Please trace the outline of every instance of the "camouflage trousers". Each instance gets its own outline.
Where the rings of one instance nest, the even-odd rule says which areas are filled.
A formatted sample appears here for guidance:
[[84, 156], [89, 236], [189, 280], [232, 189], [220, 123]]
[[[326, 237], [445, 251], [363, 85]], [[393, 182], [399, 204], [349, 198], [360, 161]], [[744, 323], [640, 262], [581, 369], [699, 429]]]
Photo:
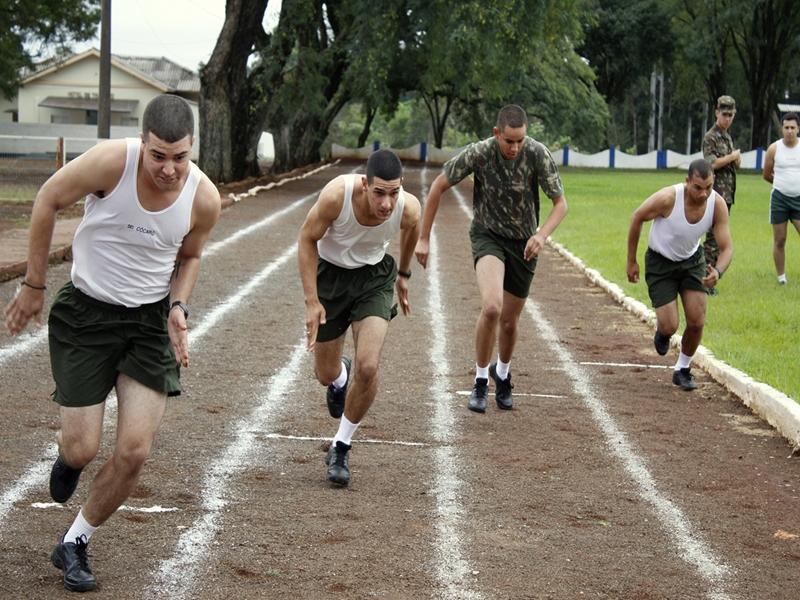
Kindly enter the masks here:
[[[703, 247], [706, 264], [713, 267], [716, 266], [720, 251], [713, 233], [713, 229], [709, 229], [706, 235]], [[727, 206], [729, 215], [732, 205], [728, 204]]]

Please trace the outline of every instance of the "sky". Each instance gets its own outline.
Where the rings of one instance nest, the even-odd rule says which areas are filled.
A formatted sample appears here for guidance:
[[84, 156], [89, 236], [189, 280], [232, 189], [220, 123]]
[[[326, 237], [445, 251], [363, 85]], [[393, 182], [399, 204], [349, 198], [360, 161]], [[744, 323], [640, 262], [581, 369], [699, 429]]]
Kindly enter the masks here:
[[[199, 63], [207, 63], [211, 55], [224, 22], [226, 0], [111, 0], [111, 54], [132, 56], [165, 57], [186, 68], [197, 71]], [[268, 32], [277, 22], [282, 0], [269, 0], [265, 16], [264, 25]], [[98, 34], [94, 40], [73, 46], [78, 53], [93, 47], [100, 50], [100, 32], [98, 26]]]

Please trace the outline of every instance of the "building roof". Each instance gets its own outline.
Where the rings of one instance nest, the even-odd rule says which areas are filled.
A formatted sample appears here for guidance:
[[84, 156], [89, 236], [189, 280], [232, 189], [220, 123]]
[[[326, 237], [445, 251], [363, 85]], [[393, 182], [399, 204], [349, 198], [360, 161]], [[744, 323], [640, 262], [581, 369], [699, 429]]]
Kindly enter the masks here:
[[[164, 92], [200, 92], [200, 82], [198, 74], [175, 63], [166, 58], [125, 56], [112, 54], [111, 60], [113, 65], [147, 81]], [[94, 47], [80, 54], [68, 54], [48, 59], [36, 64], [30, 69], [25, 69], [22, 74], [22, 83], [24, 84], [93, 55], [99, 58], [100, 52]]]
[[[99, 102], [99, 98], [87, 98], [65, 97], [48, 96], [38, 104], [42, 107], [65, 109], [94, 110], [98, 110]], [[132, 99], [130, 100], [110, 100], [110, 112], [129, 113], [135, 109], [140, 100]]]

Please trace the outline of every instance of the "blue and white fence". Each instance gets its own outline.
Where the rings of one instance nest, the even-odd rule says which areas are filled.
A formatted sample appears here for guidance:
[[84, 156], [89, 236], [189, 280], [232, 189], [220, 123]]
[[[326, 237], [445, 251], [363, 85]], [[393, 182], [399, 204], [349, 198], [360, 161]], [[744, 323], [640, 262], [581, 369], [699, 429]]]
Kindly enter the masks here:
[[[667, 168], [686, 169], [692, 161], [703, 156], [701, 152], [688, 155], [667, 150], [655, 151], [641, 155], [630, 155], [613, 148], [589, 155], [571, 151], [568, 146], [551, 153], [559, 166], [633, 169], [656, 169]], [[441, 150], [423, 142], [405, 149], [397, 149], [386, 147], [394, 152], [403, 160], [414, 160], [442, 164], [459, 153], [463, 148], [451, 150]], [[361, 159], [365, 160], [375, 151], [381, 147], [379, 141], [357, 149], [350, 149], [336, 144], [332, 145], [331, 154], [334, 159], [341, 158]], [[741, 169], [763, 170], [764, 149], [760, 147], [754, 150], [741, 154]]]

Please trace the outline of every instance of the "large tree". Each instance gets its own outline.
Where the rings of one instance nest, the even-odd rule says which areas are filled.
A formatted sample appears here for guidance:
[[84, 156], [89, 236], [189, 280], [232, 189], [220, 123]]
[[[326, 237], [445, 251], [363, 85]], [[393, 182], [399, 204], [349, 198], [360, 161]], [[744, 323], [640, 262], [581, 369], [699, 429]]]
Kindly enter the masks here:
[[778, 103], [789, 87], [790, 73], [790, 61], [795, 61], [800, 47], [800, 13], [796, 0], [754, 0], [750, 2], [740, 2], [729, 0], [729, 13], [732, 42], [743, 67], [749, 90], [752, 119], [751, 147], [768, 145], [772, 141], [767, 139], [771, 120]]
[[16, 95], [20, 82], [20, 76], [24, 69], [32, 67], [34, 62], [45, 57], [52, 52], [63, 53], [69, 50], [71, 42], [85, 41], [94, 38], [100, 19], [99, 0], [6, 0], [0, 4], [0, 90], [8, 101]]

